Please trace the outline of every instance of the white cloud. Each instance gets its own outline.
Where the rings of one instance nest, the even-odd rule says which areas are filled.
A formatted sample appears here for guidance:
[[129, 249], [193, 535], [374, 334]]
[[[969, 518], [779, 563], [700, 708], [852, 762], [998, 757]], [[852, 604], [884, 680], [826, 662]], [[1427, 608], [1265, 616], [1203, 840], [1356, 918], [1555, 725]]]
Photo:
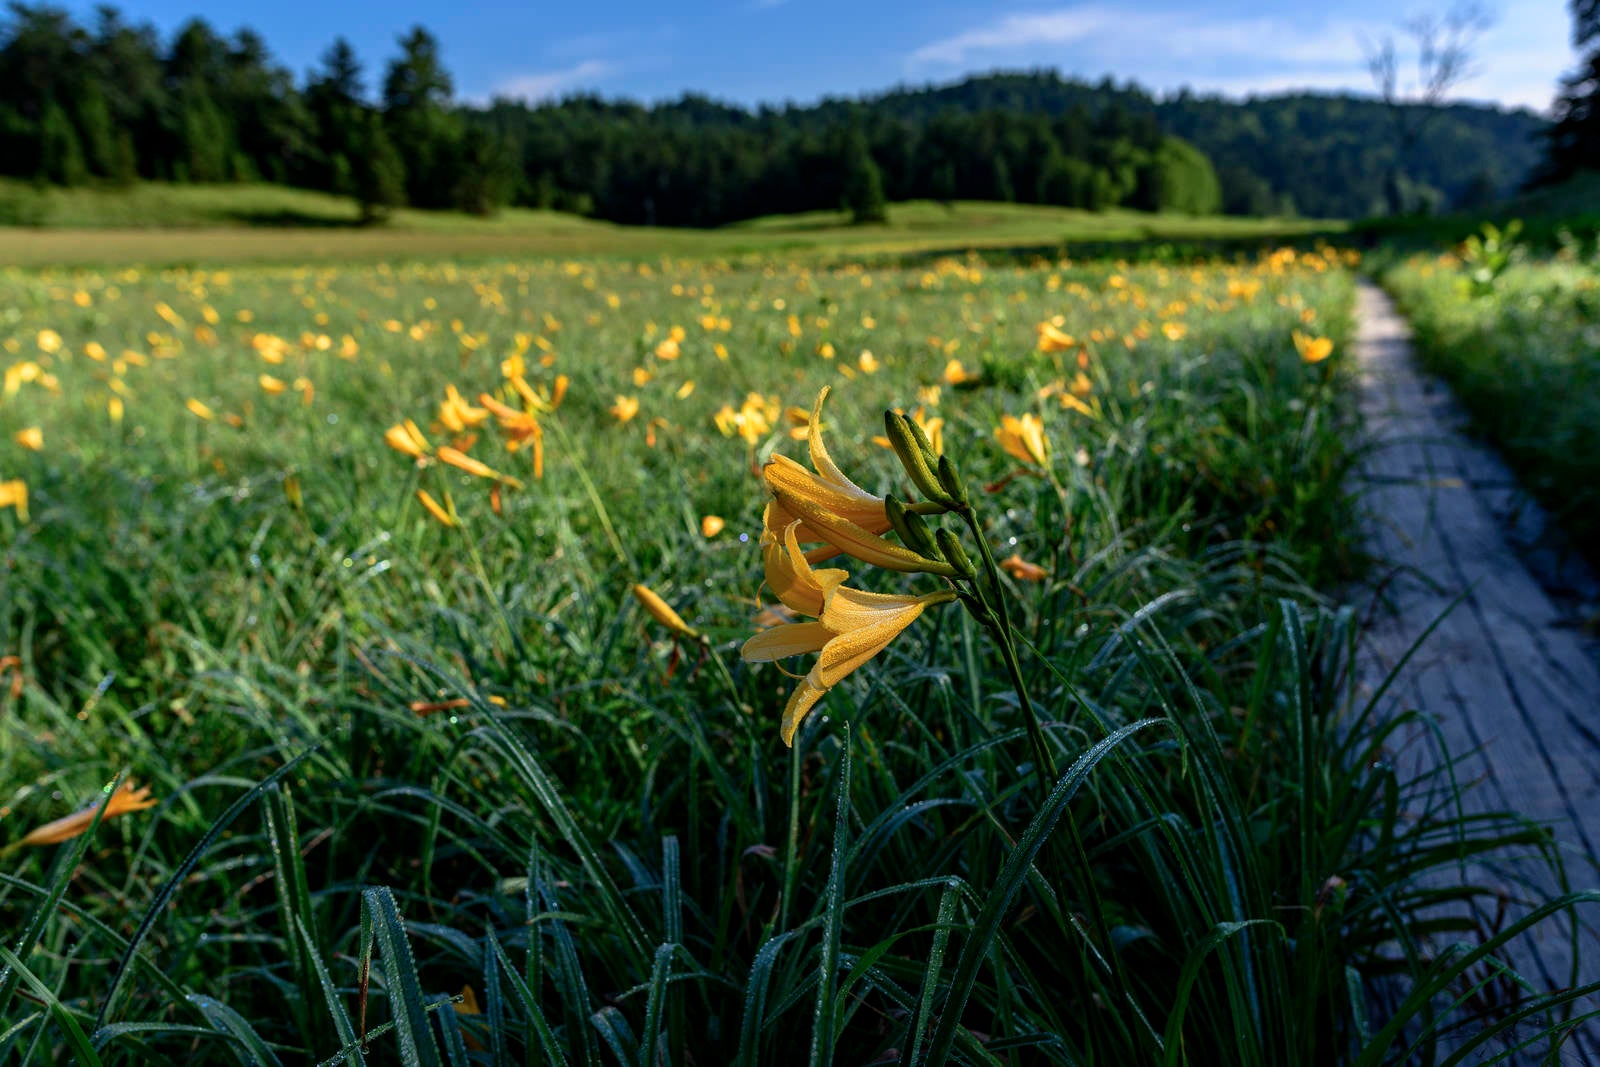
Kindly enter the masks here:
[[[1131, 78], [1159, 91], [1187, 85], [1199, 91], [1262, 93], [1299, 89], [1371, 92], [1364, 43], [1393, 36], [1405, 54], [1406, 37], [1393, 20], [1334, 17], [1212, 17], [1187, 11], [1133, 13], [1095, 2], [1050, 10], [1005, 14], [915, 49], [905, 60], [908, 75], [953, 72], [1009, 64], [1049, 64], [1089, 78], [1110, 72], [1120, 79]], [[1496, 23], [1477, 43], [1480, 74], [1466, 81], [1454, 96], [1541, 107], [1548, 105], [1558, 74], [1572, 63], [1566, 14], [1559, 0], [1518, 6], [1516, 18]]]
[[911, 66], [962, 65], [971, 61], [974, 54], [1009, 50], [1040, 45], [1062, 45], [1082, 42], [1109, 29], [1111, 25], [1110, 13], [1098, 8], [1084, 7], [1051, 12], [1006, 16], [999, 21], [928, 44], [914, 51], [908, 59]]
[[614, 73], [617, 68], [612, 62], [591, 59], [580, 62], [569, 68], [550, 71], [520, 74], [501, 81], [492, 91], [492, 96], [535, 102], [555, 97], [566, 91], [591, 85]]

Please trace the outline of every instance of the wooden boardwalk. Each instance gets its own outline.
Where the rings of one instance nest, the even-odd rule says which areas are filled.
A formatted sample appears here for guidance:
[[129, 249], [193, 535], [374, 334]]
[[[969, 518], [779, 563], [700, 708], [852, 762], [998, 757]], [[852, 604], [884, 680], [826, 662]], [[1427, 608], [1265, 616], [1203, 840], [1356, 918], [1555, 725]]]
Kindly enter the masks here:
[[[1422, 710], [1435, 720], [1462, 777], [1479, 782], [1469, 793], [1469, 811], [1510, 810], [1552, 826], [1574, 888], [1600, 887], [1600, 652], [1577, 630], [1528, 567], [1529, 560], [1570, 586], [1589, 593], [1594, 577], [1569, 555], [1511, 543], [1538, 533], [1543, 519], [1516, 489], [1514, 478], [1495, 455], [1458, 432], [1463, 418], [1445, 386], [1422, 375], [1415, 363], [1404, 324], [1383, 292], [1367, 283], [1359, 291], [1357, 357], [1361, 377], [1361, 406], [1370, 448], [1358, 475], [1368, 515], [1368, 548], [1381, 562], [1375, 574], [1371, 619], [1359, 679], [1369, 693], [1431, 625], [1443, 617], [1385, 697], [1384, 705]], [[1515, 947], [1511, 963], [1545, 989], [1567, 987], [1572, 954], [1561, 923], [1550, 923]], [[1464, 877], [1504, 888], [1515, 903], [1555, 887], [1547, 870], [1526, 858], [1508, 857], [1503, 863], [1470, 868]], [[1600, 1065], [1600, 1023], [1593, 1023], [1567, 1043], [1562, 1063]], [[1581, 981], [1600, 980], [1600, 937], [1584, 930]], [[1414, 763], [1437, 758], [1419, 737], [1399, 755]], [[1587, 926], [1600, 927], [1600, 908], [1582, 914]]]

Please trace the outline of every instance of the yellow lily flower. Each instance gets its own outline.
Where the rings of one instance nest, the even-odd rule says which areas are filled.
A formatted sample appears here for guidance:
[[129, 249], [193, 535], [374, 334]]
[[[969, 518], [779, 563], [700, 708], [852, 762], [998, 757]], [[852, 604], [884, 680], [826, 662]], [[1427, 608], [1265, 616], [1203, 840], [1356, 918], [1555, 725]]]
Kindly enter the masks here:
[[17, 444], [24, 448], [34, 451], [41, 451], [43, 447], [43, 436], [42, 429], [37, 426], [24, 428], [16, 433], [13, 438]]
[[947, 363], [942, 376], [944, 384], [955, 386], [980, 381], [981, 375], [967, 371], [959, 360], [952, 358]]
[[640, 404], [636, 397], [617, 395], [614, 403], [609, 412], [621, 423], [626, 423], [637, 415]]
[[[56, 844], [81, 836], [89, 827], [100, 804], [96, 803], [83, 810], [37, 827], [21, 839], [20, 844], [36, 846]], [[102, 822], [118, 815], [144, 810], [156, 805], [158, 801], [149, 798], [149, 787], [135, 788], [130, 780], [123, 780], [107, 802]]]
[[439, 411], [439, 422], [452, 433], [462, 433], [468, 429], [477, 427], [487, 420], [490, 414], [486, 409], [471, 406], [452, 383], [446, 386], [446, 398], [441, 403]]
[[762, 475], [770, 490], [781, 500], [787, 497], [809, 499], [874, 534], [889, 529], [884, 500], [855, 484], [836, 464], [827, 450], [822, 431], [822, 408], [830, 389], [823, 386], [808, 420], [808, 452], [816, 474], [786, 456], [774, 455], [763, 468]]
[[699, 638], [699, 632], [688, 625], [655, 591], [640, 583], [635, 583], [632, 587], [632, 593], [647, 613], [655, 620], [675, 633], [691, 639]]
[[392, 448], [420, 461], [426, 458], [432, 448], [413, 421], [408, 419], [387, 429], [384, 435], [385, 443]]
[[808, 445], [815, 474], [789, 458], [775, 455], [762, 469], [762, 475], [778, 506], [768, 508], [768, 526], [779, 529], [799, 520], [802, 540], [825, 543], [827, 547], [812, 551], [808, 556], [814, 563], [842, 552], [874, 565], [897, 571], [955, 576], [955, 570], [947, 564], [928, 558], [879, 536], [890, 527], [883, 499], [857, 486], [833, 461], [825, 446], [821, 414], [829, 389], [822, 388], [811, 417]]
[[1333, 348], [1333, 342], [1327, 337], [1313, 337], [1295, 329], [1292, 334], [1293, 342], [1303, 361], [1309, 364], [1318, 363], [1326, 359], [1331, 355]]
[[29, 522], [28, 497], [28, 486], [22, 479], [13, 479], [0, 482], [0, 508], [13, 507], [19, 522], [25, 523]]
[[442, 462], [476, 476], [502, 482], [514, 488], [522, 488], [522, 484], [519, 480], [499, 472], [471, 456], [449, 446], [441, 446], [435, 453], [436, 458]]
[[1077, 341], [1073, 336], [1066, 333], [1049, 321], [1039, 323], [1037, 327], [1038, 339], [1037, 345], [1038, 351], [1046, 353], [1070, 350], [1077, 345]]
[[448, 510], [423, 489], [417, 489], [416, 494], [417, 498], [427, 512], [444, 526], [451, 527], [459, 526], [459, 521], [452, 510]]
[[188, 410], [197, 417], [207, 421], [214, 420], [214, 413], [210, 407], [194, 397], [186, 400], [185, 406]]
[[507, 450], [513, 452], [531, 443], [533, 449], [534, 471], [536, 479], [542, 479], [544, 459], [543, 429], [533, 413], [520, 411], [501, 402], [489, 394], [480, 394], [479, 402], [496, 416], [502, 429], [510, 435], [511, 440], [507, 442]]
[[[770, 502], [766, 507], [761, 545], [766, 585], [786, 608], [802, 615], [821, 616], [828, 590], [842, 583], [849, 575], [841, 569], [814, 570], [806, 554], [799, 551], [799, 523], [788, 518], [776, 502]], [[789, 550], [792, 541], [794, 551]]]
[[1006, 452], [1024, 462], [1043, 465], [1047, 462], [1048, 446], [1041, 419], [1030, 413], [1026, 413], [1019, 418], [1009, 415], [1002, 415], [1001, 426], [996, 429], [995, 435]]
[[929, 606], [954, 599], [954, 592], [942, 591], [921, 596], [871, 593], [844, 587], [845, 572], [837, 570], [814, 571], [799, 548], [796, 522], [783, 529], [781, 546], [771, 530], [762, 538], [767, 582], [788, 609], [817, 617], [817, 621], [784, 623], [752, 636], [740, 651], [746, 662], [765, 662], [816, 652], [818, 661], [789, 696], [779, 730], [786, 745], [791, 745], [800, 724], [828, 690], [878, 654]]

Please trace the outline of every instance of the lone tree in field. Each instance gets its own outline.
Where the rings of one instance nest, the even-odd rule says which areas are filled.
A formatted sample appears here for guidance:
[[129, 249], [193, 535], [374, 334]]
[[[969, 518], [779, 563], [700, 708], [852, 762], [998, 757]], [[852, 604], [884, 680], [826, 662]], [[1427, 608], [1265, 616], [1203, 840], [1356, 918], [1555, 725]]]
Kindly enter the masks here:
[[367, 113], [361, 122], [351, 162], [352, 178], [356, 198], [360, 206], [362, 224], [385, 223], [393, 210], [406, 204], [406, 171], [404, 163], [387, 134], [382, 118], [375, 113]]
[[[1479, 36], [1492, 24], [1492, 16], [1483, 8], [1469, 1], [1457, 5], [1444, 15], [1423, 14], [1407, 19], [1402, 28], [1415, 47], [1416, 83], [1403, 85], [1400, 54], [1393, 34], [1365, 46], [1367, 66], [1380, 95], [1387, 106], [1397, 134], [1398, 147], [1385, 180], [1385, 193], [1390, 214], [1405, 214], [1415, 203], [1403, 175], [1419, 138], [1452, 89], [1480, 72], [1472, 52]], [[1580, 3], [1591, 3], [1595, 0], [1576, 0]]]
[[843, 205], [850, 213], [853, 224], [880, 223], [887, 221], [887, 204], [881, 171], [871, 155], [864, 135], [857, 129], [850, 132], [845, 143]]

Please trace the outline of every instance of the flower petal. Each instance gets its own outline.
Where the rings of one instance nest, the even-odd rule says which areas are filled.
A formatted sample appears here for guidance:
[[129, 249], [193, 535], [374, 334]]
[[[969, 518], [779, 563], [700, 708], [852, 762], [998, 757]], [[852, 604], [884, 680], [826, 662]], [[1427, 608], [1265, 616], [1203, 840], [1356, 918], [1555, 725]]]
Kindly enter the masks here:
[[919, 600], [898, 611], [890, 613], [877, 622], [836, 636], [823, 647], [818, 663], [811, 673], [822, 686], [831, 687], [878, 654], [912, 622], [922, 614], [925, 605]]
[[914, 609], [911, 620], [925, 607], [925, 599], [915, 595], [875, 593], [841, 586], [831, 591], [820, 617], [824, 624], [837, 633], [845, 633], [877, 625], [904, 612]]
[[842, 584], [849, 577], [845, 570], [833, 568], [814, 571], [807, 557], [800, 549], [798, 539], [801, 523], [791, 520], [781, 527], [774, 526], [775, 520], [787, 517], [774, 501], [767, 508], [767, 528], [761, 540], [766, 583], [784, 606], [798, 613], [813, 616], [821, 615], [828, 591]]
[[844, 517], [875, 534], [889, 529], [884, 500], [861, 491], [846, 479], [846, 488], [820, 477], [786, 456], [775, 455], [762, 467], [762, 476], [770, 489], [809, 499], [831, 512]]
[[748, 662], [767, 662], [792, 656], [821, 651], [826, 644], [837, 635], [819, 622], [800, 622], [779, 625], [755, 635], [748, 639], [741, 648], [741, 657]]
[[781, 735], [785, 744], [792, 747], [795, 734], [804, 718], [827, 691], [827, 687], [817, 684], [811, 675], [807, 675], [791, 694], [784, 711], [781, 726]]
[[950, 564], [927, 558], [877, 535], [844, 517], [835, 514], [811, 500], [774, 487], [774, 492], [780, 504], [821, 539], [855, 558], [887, 569], [911, 573], [929, 573], [952, 577], [957, 573]]
[[[845, 475], [831, 458], [823, 441], [822, 428], [822, 406], [830, 390], [825, 385], [820, 391], [810, 418], [808, 444], [811, 461], [817, 472], [821, 477], [862, 506], [875, 506], [881, 513], [883, 506], [883, 500], [861, 488]], [[887, 529], [886, 519], [883, 529]]]

